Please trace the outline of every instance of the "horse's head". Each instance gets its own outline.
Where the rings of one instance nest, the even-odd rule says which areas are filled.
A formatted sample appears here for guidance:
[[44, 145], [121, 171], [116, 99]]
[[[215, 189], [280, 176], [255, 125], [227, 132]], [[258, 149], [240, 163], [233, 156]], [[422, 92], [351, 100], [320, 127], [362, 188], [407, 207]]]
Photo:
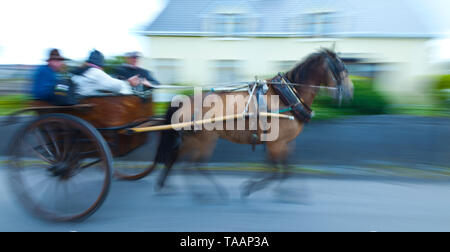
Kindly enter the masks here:
[[343, 99], [345, 100], [349, 100], [353, 98], [353, 93], [354, 87], [352, 82], [349, 76], [348, 71], [344, 63], [340, 57], [335, 53], [329, 50], [322, 50], [321, 54], [324, 60], [323, 66], [325, 70], [324, 76], [326, 76], [323, 82], [326, 86], [331, 87], [337, 88], [337, 92], [333, 92], [335, 98], [339, 100], [339, 104]]
[[[291, 70], [286, 73], [286, 77], [293, 83], [299, 83], [314, 86], [322, 85], [328, 87], [332, 89], [328, 89], [330, 94], [340, 101], [344, 99], [348, 100], [353, 98], [353, 84], [349, 77], [347, 69], [343, 61], [333, 52], [327, 49], [323, 49], [318, 52], [310, 55], [301, 63]], [[301, 93], [306, 87], [300, 85], [295, 88]]]

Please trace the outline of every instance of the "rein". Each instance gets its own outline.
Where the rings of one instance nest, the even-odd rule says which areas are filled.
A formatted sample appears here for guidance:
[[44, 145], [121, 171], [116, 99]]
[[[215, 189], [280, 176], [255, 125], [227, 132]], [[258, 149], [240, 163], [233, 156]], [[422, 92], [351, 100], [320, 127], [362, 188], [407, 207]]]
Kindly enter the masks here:
[[[313, 85], [303, 84], [295, 83], [287, 83], [288, 85], [293, 86], [304, 86], [313, 88], [324, 89], [334, 90], [338, 90], [338, 88], [336, 87], [334, 87], [321, 86]], [[270, 84], [281, 85], [286, 83], [278, 82], [267, 82], [265, 83]]]
[[[249, 82], [245, 82], [225, 83], [224, 85], [206, 86], [201, 85], [197, 86], [185, 86], [163, 85], [154, 85], [150, 83], [150, 87], [157, 89], [177, 89], [181, 90], [186, 89], [192, 89], [196, 87], [207, 88], [211, 90], [212, 92], [217, 91], [230, 91], [237, 90], [242, 88], [246, 88], [248, 85], [259, 84], [263, 84], [283, 85], [286, 83], [280, 82], [262, 80], [258, 80], [256, 81]], [[334, 90], [338, 90], [338, 88], [337, 87], [333, 87], [321, 86], [305, 84], [295, 83], [290, 83], [289, 81], [288, 85], [293, 86], [305, 86], [313, 88], [324, 89]]]

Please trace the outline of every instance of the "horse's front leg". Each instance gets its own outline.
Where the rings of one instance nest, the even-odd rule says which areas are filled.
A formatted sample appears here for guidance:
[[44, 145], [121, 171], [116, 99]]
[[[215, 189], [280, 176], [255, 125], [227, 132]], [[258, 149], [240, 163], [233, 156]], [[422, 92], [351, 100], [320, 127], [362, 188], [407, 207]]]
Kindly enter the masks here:
[[277, 200], [285, 203], [304, 204], [308, 204], [308, 195], [309, 197], [308, 189], [305, 183], [294, 183], [299, 181], [292, 179], [292, 182], [287, 180], [292, 177], [295, 173], [294, 169], [295, 167], [291, 165], [290, 166], [286, 159], [282, 164], [282, 169], [280, 169], [279, 183], [277, 185], [274, 189], [274, 192]]
[[161, 191], [164, 186], [168, 176], [172, 169], [176, 161], [176, 159], [174, 159], [169, 162], [165, 164], [163, 170], [162, 170], [160, 175], [155, 186], [155, 190], [157, 191]]
[[[278, 178], [278, 179], [283, 177], [283, 174], [280, 174], [279, 164], [287, 163], [287, 159], [289, 151], [289, 146], [286, 142], [282, 141], [277, 142], [267, 142], [266, 145], [268, 154], [268, 158], [270, 165], [269, 170], [270, 168], [269, 175], [261, 179], [257, 180], [251, 180], [245, 183], [242, 191], [240, 195], [244, 197], [248, 196], [254, 192], [264, 189], [266, 187]], [[285, 173], [284, 176], [288, 176]]]
[[[197, 162], [193, 163], [193, 165], [194, 170], [203, 176], [202, 177], [206, 178], [216, 189], [221, 199], [225, 200], [228, 199], [228, 193], [226, 189], [219, 183], [206, 167], [206, 162]], [[204, 191], [199, 192], [194, 194], [195, 196], [199, 196], [198, 198], [206, 197], [205, 196], [207, 193]]]
[[272, 161], [269, 169], [271, 170], [268, 175], [262, 178], [257, 180], [255, 179], [251, 179], [245, 182], [242, 189], [241, 193], [241, 197], [247, 197], [251, 194], [255, 192], [263, 189], [266, 187], [279, 176], [279, 169], [277, 165], [277, 163]]

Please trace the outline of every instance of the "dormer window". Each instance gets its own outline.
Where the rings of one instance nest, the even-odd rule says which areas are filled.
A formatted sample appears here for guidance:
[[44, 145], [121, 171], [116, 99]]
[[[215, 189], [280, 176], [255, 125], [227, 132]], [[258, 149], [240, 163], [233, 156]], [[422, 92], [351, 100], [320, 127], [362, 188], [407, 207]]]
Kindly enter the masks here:
[[215, 32], [222, 36], [233, 36], [241, 34], [247, 31], [248, 20], [245, 16], [241, 14], [219, 13], [215, 15], [214, 21], [215, 23], [214, 28]]
[[312, 36], [320, 36], [329, 35], [335, 31], [336, 21], [336, 16], [335, 12], [317, 12], [313, 13], [305, 14], [304, 21], [305, 33]]

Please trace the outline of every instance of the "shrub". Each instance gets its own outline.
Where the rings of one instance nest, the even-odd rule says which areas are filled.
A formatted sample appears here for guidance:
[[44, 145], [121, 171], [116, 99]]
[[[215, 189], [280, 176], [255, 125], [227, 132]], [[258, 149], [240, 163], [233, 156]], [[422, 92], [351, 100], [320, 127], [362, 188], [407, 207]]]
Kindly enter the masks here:
[[379, 92], [374, 89], [373, 80], [371, 79], [355, 79], [351, 81], [353, 81], [355, 89], [354, 90], [354, 97], [349, 106], [353, 109], [357, 111], [362, 114], [383, 114], [387, 113], [388, 103], [385, 97]]
[[353, 100], [343, 103], [339, 110], [334, 110], [340, 108], [336, 101], [332, 98], [328, 96], [318, 96], [315, 102], [314, 107], [320, 114], [320, 110], [326, 110], [333, 109], [332, 111], [335, 113], [346, 114], [360, 114], [364, 115], [383, 114], [387, 113], [388, 104], [387, 100], [383, 96], [383, 95], [374, 89], [373, 83], [373, 79], [364, 78], [352, 77], [352, 81], [354, 85], [354, 95]]
[[441, 75], [443, 76], [439, 76], [437, 81], [436, 82], [433, 86], [433, 96], [436, 98], [437, 102], [445, 105], [450, 107], [450, 75]]
[[28, 103], [30, 98], [26, 95], [3, 95], [1, 96], [0, 97], [0, 115], [7, 115], [17, 110], [19, 110], [24, 108], [28, 106]]

